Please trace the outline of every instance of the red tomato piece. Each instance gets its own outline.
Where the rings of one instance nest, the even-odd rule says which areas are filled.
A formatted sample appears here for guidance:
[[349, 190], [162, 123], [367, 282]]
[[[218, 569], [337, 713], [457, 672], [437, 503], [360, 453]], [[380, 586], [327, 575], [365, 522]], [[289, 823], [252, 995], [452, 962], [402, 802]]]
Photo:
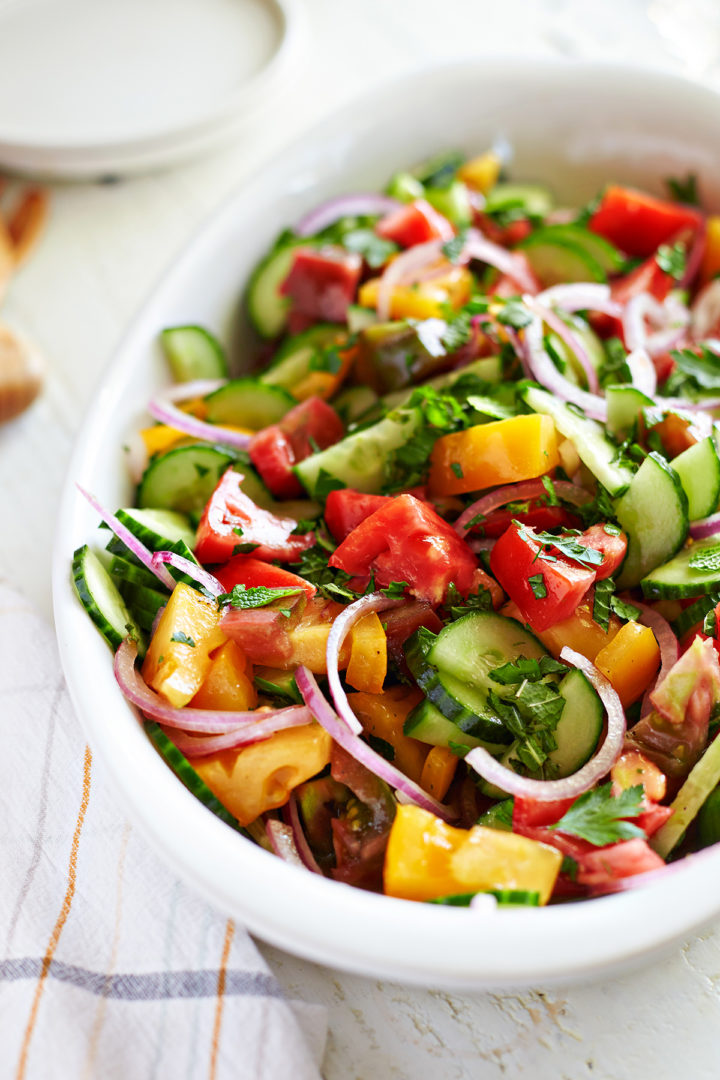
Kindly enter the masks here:
[[580, 535], [574, 538], [579, 545], [601, 552], [604, 556], [603, 561], [599, 566], [594, 567], [596, 580], [602, 580], [613, 576], [624, 560], [627, 550], [627, 536], [621, 532], [617, 534], [608, 533], [605, 526], [601, 524], [596, 524]]
[[279, 609], [263, 607], [251, 609], [241, 609], [229, 608], [224, 614], [220, 624], [224, 633], [238, 644], [250, 661], [270, 666], [283, 666], [290, 658], [292, 654], [291, 642], [287, 632], [287, 619]]
[[660, 245], [669, 241], [681, 229], [689, 227], [696, 230], [701, 220], [701, 215], [698, 210], [631, 189], [619, 186], [608, 186], [598, 207], [589, 222], [589, 228], [615, 245], [630, 256], [650, 256]]
[[206, 506], [199, 525], [195, 554], [202, 563], [225, 563], [233, 554], [236, 546], [245, 543], [258, 544], [253, 553], [254, 559], [292, 561], [298, 559], [302, 551], [313, 545], [314, 533], [292, 535], [297, 523], [293, 518], [281, 518], [257, 506], [241, 489], [242, 474], [230, 468], [224, 473]]
[[442, 602], [451, 581], [465, 596], [476, 587], [478, 567], [476, 558], [468, 546], [432, 507], [410, 495], [399, 495], [359, 524], [339, 546], [329, 559], [329, 564], [356, 576], [367, 577], [374, 572], [377, 587], [386, 587], [393, 581], [407, 581], [412, 596], [436, 605]]
[[477, 526], [472, 531], [489, 538], [497, 538], [511, 525], [513, 518], [532, 528], [544, 531], [560, 528], [577, 528], [580, 524], [580, 519], [562, 507], [541, 505], [537, 500], [529, 500], [529, 508], [526, 512], [501, 509], [492, 512]]
[[347, 252], [342, 248], [329, 245], [321, 248], [297, 248], [290, 270], [279, 290], [281, 295], [291, 297], [293, 304], [293, 310], [316, 320], [341, 323], [346, 321], [348, 307], [354, 300], [362, 268], [362, 259], [358, 254]]
[[648, 808], [634, 819], [634, 823], [645, 832], [648, 837], [651, 836], [661, 828], [672, 814], [673, 810], [670, 806], [660, 805], [648, 800], [647, 805]]
[[304, 491], [293, 471], [293, 465], [307, 458], [315, 448], [324, 449], [340, 440], [344, 433], [343, 424], [335, 410], [320, 398], [314, 396], [292, 408], [279, 424], [272, 425], [258, 432], [253, 438], [249, 447], [250, 458], [273, 495], [279, 498], [290, 498], [300, 496]]
[[[622, 305], [640, 293], [648, 293], [661, 303], [677, 282], [661, 268], [654, 254], [628, 274], [611, 282], [611, 298]], [[590, 320], [595, 330], [606, 337], [615, 336], [624, 341], [622, 320], [605, 314], [593, 314]]]
[[314, 585], [290, 571], [253, 557], [245, 555], [237, 555], [230, 559], [226, 564], [216, 571], [214, 575], [228, 593], [237, 585], [242, 583], [248, 588], [263, 586], [269, 588], [301, 588], [310, 599], [317, 591]]
[[435, 239], [446, 241], [455, 236], [455, 230], [450, 222], [424, 199], [417, 200], [389, 213], [378, 222], [375, 228], [376, 233], [383, 238], [394, 242], [406, 248]]
[[546, 801], [542, 801], [520, 796], [516, 796], [513, 803], [513, 827], [515, 831], [522, 832], [525, 827], [550, 826], [560, 820], [575, 801], [575, 797]]
[[665, 864], [662, 858], [648, 846], [647, 840], [637, 838], [595, 849], [585, 854], [580, 861], [577, 877], [578, 883], [591, 887], [594, 892], [612, 891], [613, 883], [620, 879], [663, 868]]
[[333, 537], [339, 542], [345, 539], [353, 529], [377, 510], [391, 502], [392, 498], [388, 496], [362, 493], [350, 488], [330, 491], [326, 502], [324, 515], [329, 530]]
[[[545, 552], [531, 529], [512, 525], [496, 542], [490, 556], [491, 570], [504, 590], [521, 610], [524, 619], [537, 631], [542, 631], [572, 615], [585, 594], [595, 580], [595, 572], [551, 551]], [[537, 591], [545, 591], [543, 596], [535, 596]]]

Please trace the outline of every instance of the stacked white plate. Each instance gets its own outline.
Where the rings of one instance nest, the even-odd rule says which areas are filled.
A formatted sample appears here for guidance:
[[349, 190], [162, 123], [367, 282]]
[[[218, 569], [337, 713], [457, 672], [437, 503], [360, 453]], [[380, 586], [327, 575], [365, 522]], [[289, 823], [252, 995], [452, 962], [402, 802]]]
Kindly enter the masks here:
[[298, 41], [299, 21], [295, 0], [0, 0], [0, 168], [49, 176], [75, 178], [111, 176], [155, 168], [201, 152], [237, 134], [267, 106], [285, 80]]

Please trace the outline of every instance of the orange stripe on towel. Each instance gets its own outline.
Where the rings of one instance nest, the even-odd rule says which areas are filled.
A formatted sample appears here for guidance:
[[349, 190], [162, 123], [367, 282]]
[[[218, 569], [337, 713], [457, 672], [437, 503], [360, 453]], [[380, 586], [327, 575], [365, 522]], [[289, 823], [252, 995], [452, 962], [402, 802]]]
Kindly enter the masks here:
[[220, 966], [218, 973], [217, 998], [211, 1049], [209, 1080], [216, 1080], [219, 1048], [220, 1036], [222, 1021], [226, 980], [226, 973], [229, 956], [235, 930], [233, 920], [228, 920], [226, 930]]
[[23, 1080], [26, 1073], [29, 1049], [49, 969], [61, 935], [71, 909], [76, 887], [77, 859], [81, 834], [90, 796], [92, 755], [89, 747], [85, 747], [83, 781], [83, 793], [72, 842], [68, 869], [66, 890], [61, 909], [51, 935], [43, 960], [20, 1053], [16, 1075], [16, 1080]]

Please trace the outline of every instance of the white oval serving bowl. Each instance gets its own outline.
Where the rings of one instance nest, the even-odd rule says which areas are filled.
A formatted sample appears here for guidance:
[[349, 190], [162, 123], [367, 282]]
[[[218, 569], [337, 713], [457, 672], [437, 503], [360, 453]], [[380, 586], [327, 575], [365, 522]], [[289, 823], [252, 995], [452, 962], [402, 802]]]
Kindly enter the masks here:
[[190, 795], [157, 754], [115, 683], [109, 651], [77, 600], [69, 577], [73, 549], [95, 538], [98, 518], [74, 489], [77, 480], [113, 509], [132, 499], [120, 447], [139, 424], [149, 395], [168, 380], [156, 339], [163, 326], [202, 322], [230, 340], [235, 334], [239, 299], [249, 271], [279, 230], [330, 195], [380, 188], [392, 173], [446, 147], [478, 152], [502, 136], [515, 148], [514, 178], [549, 182], [561, 198], [585, 201], [607, 180], [636, 183], [661, 192], [663, 178], [696, 172], [707, 205], [720, 207], [720, 101], [714, 93], [670, 76], [602, 65], [495, 59], [412, 75], [369, 94], [345, 108], [288, 148], [219, 210], [189, 245], [132, 324], [86, 417], [74, 451], [62, 503], [54, 558], [54, 603], [60, 651], [70, 690], [93, 750], [115, 782], [122, 807], [175, 870], [214, 904], [264, 939], [309, 959], [365, 974], [432, 986], [479, 988], [575, 980], [615, 972], [667, 947], [720, 912], [720, 846], [688, 861], [651, 886], [597, 900], [537, 909], [480, 912], [413, 903], [368, 893], [289, 866], [232, 831]]

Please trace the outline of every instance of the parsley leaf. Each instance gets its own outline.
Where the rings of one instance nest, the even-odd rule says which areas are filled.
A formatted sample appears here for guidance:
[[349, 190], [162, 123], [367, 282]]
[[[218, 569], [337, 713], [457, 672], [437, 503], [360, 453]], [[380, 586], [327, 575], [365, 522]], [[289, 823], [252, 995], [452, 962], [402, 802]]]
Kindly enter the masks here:
[[574, 537], [578, 534], [566, 529], [557, 535], [548, 532], [530, 533], [521, 522], [513, 519], [513, 524], [519, 528], [522, 538], [528, 542], [539, 542], [542, 548], [537, 557], [549, 557], [544, 555], [544, 549], [554, 548], [565, 557], [586, 566], [594, 567], [601, 565], [604, 560], [604, 553], [579, 543]]
[[530, 324], [532, 320], [532, 316], [522, 302], [518, 299], [514, 298], [510, 298], [505, 303], [502, 309], [497, 316], [497, 321], [503, 325], [509, 326], [517, 330], [522, 329]]
[[446, 258], [453, 263], [457, 263], [464, 248], [467, 235], [467, 229], [461, 229], [454, 237], [444, 243], [441, 249]]
[[557, 673], [565, 674], [568, 670], [566, 665], [546, 655], [542, 656], [538, 659], [525, 657], [520, 655], [514, 661], [509, 661], [497, 668], [490, 671], [490, 676], [494, 681], [503, 685], [518, 684], [527, 681], [533, 682], [538, 681], [549, 675]]
[[400, 250], [397, 244], [380, 236], [370, 227], [354, 229], [345, 233], [342, 238], [342, 244], [346, 250], [361, 255], [370, 268], [379, 268], [387, 261], [389, 257]]
[[540, 479], [547, 494], [546, 503], [550, 506], [560, 506], [560, 500], [557, 494], [553, 481], [548, 475], [543, 475]]
[[405, 595], [405, 591], [409, 586], [409, 582], [402, 580], [404, 581], [393, 581], [385, 588], [379, 589], [387, 598], [400, 598]]
[[243, 584], [237, 584], [230, 593], [224, 593], [217, 597], [218, 604], [230, 606], [237, 609], [248, 609], [266, 606], [276, 600], [299, 594], [303, 591], [300, 586], [292, 587], [271, 587], [259, 586], [248, 588]]
[[328, 599], [333, 599], [345, 603], [353, 602], [357, 599], [357, 595], [347, 588], [347, 583], [352, 577], [343, 571], [329, 566], [328, 561], [328, 554], [334, 550], [334, 546], [319, 534], [316, 544], [301, 553], [297, 573], [307, 581], [314, 585]]
[[170, 640], [172, 642], [182, 643], [194, 648], [196, 644], [192, 637], [191, 637], [181, 630], [179, 630], [172, 633]]
[[514, 737], [514, 754], [522, 767], [534, 774], [541, 768], [557, 745], [554, 734], [565, 704], [565, 699], [561, 697], [552, 683], [525, 681], [520, 684], [512, 697], [502, 698], [492, 690], [488, 693], [488, 703]]
[[671, 356], [675, 363], [676, 369], [667, 381], [662, 393], [671, 395], [704, 392], [716, 392], [720, 390], [720, 357], [707, 347], [698, 347], [672, 351]]
[[615, 584], [612, 578], [608, 578], [595, 582], [592, 616], [593, 620], [606, 632], [608, 631], [611, 608], [611, 602], [614, 597]]
[[431, 451], [438, 437], [462, 429], [466, 426], [466, 418], [462, 406], [452, 394], [439, 392], [430, 387], [420, 387], [413, 392], [404, 409], [417, 409], [420, 413], [420, 422], [411, 437], [389, 454], [386, 463], [386, 478], [383, 493], [391, 493], [423, 483], [427, 476]]
[[449, 353], [457, 351], [469, 342], [472, 336], [471, 317], [468, 312], [462, 311], [446, 321], [446, 327], [441, 336], [440, 340], [445, 349]]
[[451, 462], [450, 467], [456, 478], [461, 479], [464, 477], [462, 466], [459, 462]]
[[678, 281], [683, 277], [686, 267], [686, 248], [684, 244], [678, 242], [671, 246], [667, 245], [661, 245], [658, 249], [656, 256], [656, 261], [660, 268]]
[[582, 518], [584, 529], [598, 523], [605, 523], [609, 520], [615, 521], [615, 510], [608, 491], [599, 483], [594, 499], [582, 504], [573, 510]]
[[444, 604], [454, 620], [474, 611], [484, 612], [493, 610], [492, 599], [490, 591], [482, 585], [478, 588], [477, 592], [464, 597], [452, 581], [448, 587]]
[[618, 617], [627, 621], [636, 621], [640, 614], [640, 610], [630, 603], [614, 595], [610, 598], [610, 604], [613, 611]]
[[528, 583], [530, 584], [533, 595], [536, 599], [542, 599], [547, 597], [547, 588], [545, 584], [543, 573], [539, 573], [528, 577]]
[[674, 178], [670, 177], [665, 180], [666, 185], [672, 198], [679, 202], [691, 205], [700, 205], [697, 187], [697, 175], [690, 173], [684, 178]]
[[603, 343], [605, 357], [598, 370], [598, 380], [603, 388], [612, 384], [631, 382], [631, 373], [627, 363], [628, 353], [619, 337], [611, 337]]
[[608, 782], [581, 795], [557, 823], [548, 827], [564, 833], [577, 836], [596, 846], [602, 847], [622, 840], [645, 837], [644, 831], [638, 826], [624, 819], [639, 816], [643, 811], [643, 789], [641, 785], [624, 790], [617, 796], [612, 796], [612, 783]]
[[318, 473], [315, 484], [314, 496], [324, 502], [331, 491], [343, 489], [347, 486], [344, 482], [333, 476], [326, 470], [321, 468]]

